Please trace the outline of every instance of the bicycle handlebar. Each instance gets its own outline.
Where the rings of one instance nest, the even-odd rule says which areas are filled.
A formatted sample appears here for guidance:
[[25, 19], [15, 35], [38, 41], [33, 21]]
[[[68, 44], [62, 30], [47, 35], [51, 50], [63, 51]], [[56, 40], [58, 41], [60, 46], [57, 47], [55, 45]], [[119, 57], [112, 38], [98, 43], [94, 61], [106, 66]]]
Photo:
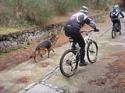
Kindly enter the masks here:
[[117, 18], [112, 18], [112, 20], [119, 20], [123, 18], [124, 17], [121, 17]]

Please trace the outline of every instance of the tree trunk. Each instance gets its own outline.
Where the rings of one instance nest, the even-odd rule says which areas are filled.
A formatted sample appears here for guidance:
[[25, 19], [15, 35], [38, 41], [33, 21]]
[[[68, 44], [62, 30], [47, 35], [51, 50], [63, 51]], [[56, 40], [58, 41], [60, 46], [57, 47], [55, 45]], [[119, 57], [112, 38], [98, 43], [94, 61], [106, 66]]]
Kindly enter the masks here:
[[125, 0], [123, 0], [123, 5], [124, 3], [123, 7], [124, 5], [124, 11], [125, 9]]

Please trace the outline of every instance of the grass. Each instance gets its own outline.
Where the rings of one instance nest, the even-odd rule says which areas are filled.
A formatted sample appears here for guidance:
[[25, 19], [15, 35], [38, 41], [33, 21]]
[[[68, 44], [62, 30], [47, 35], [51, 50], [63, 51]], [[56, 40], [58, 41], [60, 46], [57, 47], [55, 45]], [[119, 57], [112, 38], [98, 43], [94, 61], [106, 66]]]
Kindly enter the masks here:
[[22, 50], [20, 49], [26, 49], [31, 46], [33, 45], [28, 45], [24, 44], [20, 46], [19, 47], [10, 49], [5, 51], [0, 50], [0, 56], [6, 55], [6, 54], [10, 52], [20, 50], [18, 49]]
[[0, 25], [0, 35], [2, 35], [12, 33], [17, 32], [21, 30], [20, 28], [16, 28], [8, 27], [1, 27]]
[[31, 26], [17, 27], [12, 27], [4, 26], [0, 26], [0, 35], [6, 35], [10, 33], [21, 32], [27, 30], [25, 29], [30, 29], [32, 26], [32, 28], [37, 27], [35, 25], [31, 25]]
[[1, 51], [0, 52], [0, 56], [4, 55], [8, 52]]

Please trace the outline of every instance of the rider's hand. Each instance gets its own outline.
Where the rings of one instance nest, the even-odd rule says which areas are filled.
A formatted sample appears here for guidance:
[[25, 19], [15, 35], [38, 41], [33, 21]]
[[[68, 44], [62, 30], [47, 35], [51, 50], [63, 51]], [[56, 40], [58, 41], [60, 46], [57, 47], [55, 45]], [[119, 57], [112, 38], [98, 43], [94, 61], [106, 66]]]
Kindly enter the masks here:
[[99, 32], [99, 29], [95, 28], [94, 31], [95, 32]]

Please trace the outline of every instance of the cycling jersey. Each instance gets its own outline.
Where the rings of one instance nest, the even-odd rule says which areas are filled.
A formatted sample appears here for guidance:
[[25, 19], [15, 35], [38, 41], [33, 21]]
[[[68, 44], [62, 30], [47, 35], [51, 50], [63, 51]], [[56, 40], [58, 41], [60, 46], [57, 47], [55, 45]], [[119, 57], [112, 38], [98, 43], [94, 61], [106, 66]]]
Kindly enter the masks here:
[[110, 12], [110, 18], [113, 19], [121, 17], [120, 16], [124, 17], [123, 13], [118, 9], [114, 9], [114, 10]]
[[95, 25], [90, 24], [93, 23], [91, 19], [89, 18], [88, 17], [85, 13], [78, 11], [80, 12], [78, 12], [71, 16], [69, 20], [68, 20], [64, 26], [64, 27], [68, 27], [72, 29], [72, 31], [80, 31], [81, 27], [83, 27], [85, 23], [86, 24], [87, 24], [94, 28], [95, 28]]
[[120, 15], [123, 19], [124, 17], [124, 16], [122, 12], [121, 13], [120, 9], [112, 9], [114, 10], [110, 12], [110, 17], [113, 24], [113, 26], [117, 23], [118, 23], [120, 28], [118, 29], [121, 30], [121, 23], [119, 17], [120, 19]]

